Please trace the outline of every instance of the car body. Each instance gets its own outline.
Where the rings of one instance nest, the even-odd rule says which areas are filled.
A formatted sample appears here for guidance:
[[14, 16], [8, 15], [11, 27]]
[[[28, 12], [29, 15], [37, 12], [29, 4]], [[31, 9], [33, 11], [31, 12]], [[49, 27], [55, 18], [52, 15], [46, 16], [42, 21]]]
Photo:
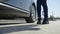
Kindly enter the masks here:
[[31, 9], [30, 11], [30, 9], [32, 5], [35, 7], [35, 11], [36, 9], [36, 1], [34, 0], [0, 0], [0, 18], [1, 16], [4, 17], [30, 17], [31, 12], [30, 14]]

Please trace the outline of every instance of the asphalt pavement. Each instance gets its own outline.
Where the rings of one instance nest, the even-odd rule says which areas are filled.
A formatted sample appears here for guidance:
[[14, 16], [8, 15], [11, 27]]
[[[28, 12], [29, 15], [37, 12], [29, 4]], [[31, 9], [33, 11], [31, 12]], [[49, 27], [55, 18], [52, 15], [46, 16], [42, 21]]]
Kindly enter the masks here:
[[[36, 24], [37, 20], [35, 23], [28, 23], [20, 24], [16, 24], [4, 25], [0, 25], [0, 34], [60, 34], [60, 20], [56, 21], [49, 21], [49, 24]], [[22, 22], [23, 22], [23, 21], [22, 20]]]

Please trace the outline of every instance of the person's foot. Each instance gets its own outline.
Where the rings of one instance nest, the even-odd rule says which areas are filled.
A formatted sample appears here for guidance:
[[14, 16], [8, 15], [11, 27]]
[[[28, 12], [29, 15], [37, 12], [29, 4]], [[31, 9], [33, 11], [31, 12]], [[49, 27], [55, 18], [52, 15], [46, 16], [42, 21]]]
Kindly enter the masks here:
[[44, 22], [41, 24], [49, 24], [49, 22]]
[[37, 24], [41, 24], [41, 18], [38, 18]]
[[47, 20], [45, 20], [41, 23], [44, 24], [49, 24], [49, 21]]
[[41, 22], [37, 22], [37, 24], [41, 24]]
[[37, 24], [41, 24], [41, 21], [38, 21]]

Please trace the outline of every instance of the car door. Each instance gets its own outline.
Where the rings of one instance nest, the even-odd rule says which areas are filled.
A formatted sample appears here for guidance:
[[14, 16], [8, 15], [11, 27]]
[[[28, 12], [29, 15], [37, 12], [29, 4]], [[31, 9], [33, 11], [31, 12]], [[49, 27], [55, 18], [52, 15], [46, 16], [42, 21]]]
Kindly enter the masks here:
[[16, 7], [21, 9], [29, 11], [31, 5], [33, 1], [34, 0], [0, 0], [1, 1], [8, 4]]

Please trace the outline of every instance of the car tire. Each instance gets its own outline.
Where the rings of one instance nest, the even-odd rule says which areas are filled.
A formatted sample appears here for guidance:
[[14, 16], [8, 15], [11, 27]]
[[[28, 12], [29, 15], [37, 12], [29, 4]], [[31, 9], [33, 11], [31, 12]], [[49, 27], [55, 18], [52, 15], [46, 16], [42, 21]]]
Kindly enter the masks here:
[[27, 23], [34, 23], [36, 18], [36, 9], [34, 5], [33, 4], [30, 8], [30, 17], [26, 17], [25, 19]]

